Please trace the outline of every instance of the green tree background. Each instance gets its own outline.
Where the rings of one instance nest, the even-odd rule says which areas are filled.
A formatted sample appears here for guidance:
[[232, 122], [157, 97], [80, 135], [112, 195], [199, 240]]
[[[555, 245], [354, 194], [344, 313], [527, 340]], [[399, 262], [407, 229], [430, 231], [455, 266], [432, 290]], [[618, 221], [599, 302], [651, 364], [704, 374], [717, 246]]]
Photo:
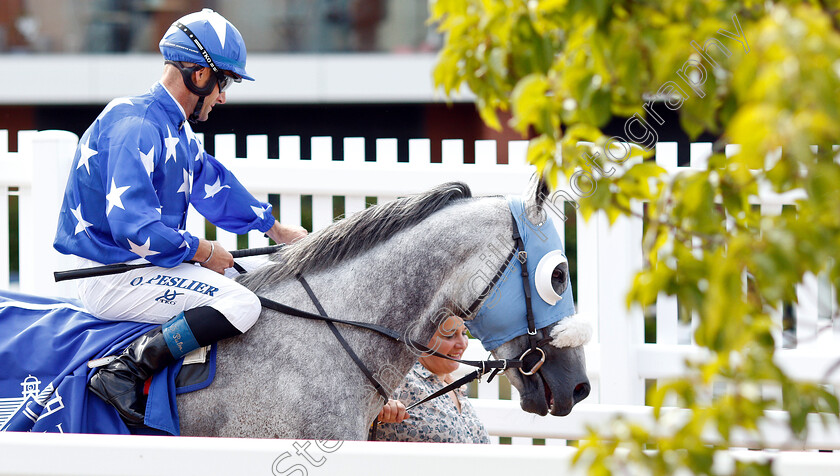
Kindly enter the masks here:
[[[555, 187], [570, 189], [585, 219], [602, 210], [611, 220], [631, 214], [645, 220], [644, 263], [627, 298], [627, 306], [650, 306], [660, 292], [679, 298], [681, 316], [699, 315], [695, 336], [697, 344], [710, 350], [709, 359], [689, 364], [689, 376], [660, 386], [648, 398], [660, 423], [665, 400], [691, 410], [691, 417], [675, 425], [648, 428], [620, 419], [612, 423], [610, 435], [593, 430], [575, 457], [592, 474], [612, 474], [634, 466], [645, 474], [670, 475], [682, 468], [697, 474], [715, 474], [715, 453], [727, 448], [734, 430], [757, 436], [756, 448], [763, 447], [757, 429], [768, 408], [788, 411], [792, 433], [805, 438], [807, 416], [818, 412], [828, 424], [837, 424], [838, 399], [830, 386], [794, 381], [775, 364], [772, 312], [796, 301], [795, 287], [807, 272], [824, 276], [840, 289], [840, 205], [840, 169], [833, 146], [840, 141], [840, 2], [828, 1], [594, 0], [430, 0], [431, 19], [446, 36], [434, 73], [435, 84], [451, 97], [466, 87], [476, 96], [477, 109], [488, 126], [501, 127], [500, 113], [510, 113], [509, 125], [530, 140], [528, 157]], [[705, 170], [671, 176], [651, 160], [662, 120], [652, 105], [678, 112], [680, 125], [693, 139], [705, 131], [719, 137]], [[761, 188], [780, 193], [796, 190], [801, 199], [777, 216], [762, 216], [750, 200]], [[738, 462], [731, 470], [737, 474], [772, 474], [771, 462]], [[626, 118], [622, 136], [606, 137], [601, 130], [614, 117]], [[770, 383], [781, 389], [781, 397], [771, 397], [755, 389]], [[726, 158], [724, 145], [741, 144], [738, 152]], [[647, 203], [644, 213], [633, 212], [639, 202]], [[558, 185], [557, 172], [570, 182]]]

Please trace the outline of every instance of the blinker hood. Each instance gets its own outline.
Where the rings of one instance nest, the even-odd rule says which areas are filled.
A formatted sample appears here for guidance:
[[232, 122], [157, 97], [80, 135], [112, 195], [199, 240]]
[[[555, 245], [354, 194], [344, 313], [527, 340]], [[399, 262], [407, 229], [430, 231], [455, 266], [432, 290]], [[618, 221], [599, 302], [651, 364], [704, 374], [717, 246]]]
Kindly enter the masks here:
[[[537, 269], [541, 261], [548, 255], [547, 260], [557, 261], [557, 250], [563, 251], [563, 244], [552, 219], [549, 213], [544, 213], [545, 221], [540, 224], [533, 223], [528, 219], [523, 201], [520, 197], [508, 197], [507, 202], [522, 238], [527, 256], [526, 264], [531, 292], [531, 299], [536, 329], [544, 328], [576, 313], [570, 283], [565, 288], [560, 299], [551, 304], [543, 299], [537, 289], [534, 280], [538, 278]], [[524, 288], [522, 281], [520, 260], [513, 258], [488, 295], [475, 318], [464, 322], [472, 335], [480, 340], [486, 350], [491, 351], [513, 338], [527, 334], [527, 315]]]

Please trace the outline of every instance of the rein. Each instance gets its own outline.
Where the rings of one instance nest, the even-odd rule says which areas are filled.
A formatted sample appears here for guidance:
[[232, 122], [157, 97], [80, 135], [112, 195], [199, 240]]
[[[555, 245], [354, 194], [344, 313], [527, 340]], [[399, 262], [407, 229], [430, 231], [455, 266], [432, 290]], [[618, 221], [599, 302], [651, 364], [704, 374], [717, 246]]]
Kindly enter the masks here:
[[[258, 296], [262, 306], [275, 311], [301, 318], [324, 321], [328, 326], [344, 349], [383, 399], [387, 403], [389, 395], [382, 385], [358, 356], [336, 327], [336, 323], [362, 328], [376, 332], [399, 342], [403, 342], [410, 345], [424, 353], [478, 368], [474, 371], [449, 384], [430, 395], [406, 408], [408, 410], [447, 393], [469, 382], [482, 377], [488, 370], [492, 370], [488, 383], [500, 372], [510, 368], [517, 368], [522, 370], [522, 360], [507, 359], [478, 361], [457, 359], [438, 353], [422, 343], [401, 335], [396, 331], [384, 326], [356, 321], [351, 321], [329, 317], [305, 279], [299, 273], [296, 277], [304, 288], [321, 315], [312, 313], [288, 306], [269, 299], [262, 296]], [[375, 418], [369, 432], [368, 440], [375, 441], [379, 420]]]
[[[489, 370], [497, 370], [501, 371], [511, 368], [522, 368], [522, 362], [518, 359], [504, 359], [479, 361], [455, 359], [437, 352], [416, 340], [404, 337], [398, 332], [385, 326], [357, 321], [352, 321], [329, 317], [325, 314], [319, 315], [282, 304], [262, 296], [258, 296], [263, 307], [272, 310], [297, 317], [347, 325], [362, 328], [373, 331], [397, 341], [408, 344], [423, 353], [479, 368], [484, 374]], [[320, 308], [320, 302], [315, 306]], [[299, 276], [299, 280], [304, 279]], [[315, 294], [310, 294], [311, 298]]]

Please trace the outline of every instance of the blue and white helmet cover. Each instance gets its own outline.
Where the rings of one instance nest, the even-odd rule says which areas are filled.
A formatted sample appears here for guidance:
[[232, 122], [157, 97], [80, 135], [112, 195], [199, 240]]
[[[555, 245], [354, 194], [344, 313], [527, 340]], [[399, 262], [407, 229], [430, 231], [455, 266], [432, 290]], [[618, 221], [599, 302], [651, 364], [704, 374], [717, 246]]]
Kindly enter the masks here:
[[[521, 273], [521, 265], [518, 259], [514, 258], [488, 294], [482, 306], [474, 319], [465, 322], [471, 334], [480, 340], [484, 348], [489, 351], [516, 337], [527, 334], [527, 314], [524, 289]], [[553, 251], [560, 250], [564, 253], [561, 239], [549, 213], [544, 213], [545, 221], [540, 224], [533, 223], [528, 219], [524, 203], [520, 197], [508, 197], [507, 200], [527, 252], [527, 268], [531, 293], [531, 299], [536, 329], [543, 328], [575, 314], [571, 284], [569, 283], [558, 301], [551, 305], [539, 296], [534, 281], [538, 264], [542, 258]]]
[[[214, 63], [221, 69], [233, 72], [247, 80], [255, 80], [245, 72], [247, 51], [245, 43], [239, 31], [221, 15], [210, 9], [206, 8], [201, 11], [189, 14], [179, 19], [181, 23], [188, 27], [199, 40], [210, 55]], [[159, 44], [159, 48], [165, 59], [173, 61], [185, 61], [202, 65], [209, 66], [193, 42], [187, 35], [173, 24], [164, 35]]]

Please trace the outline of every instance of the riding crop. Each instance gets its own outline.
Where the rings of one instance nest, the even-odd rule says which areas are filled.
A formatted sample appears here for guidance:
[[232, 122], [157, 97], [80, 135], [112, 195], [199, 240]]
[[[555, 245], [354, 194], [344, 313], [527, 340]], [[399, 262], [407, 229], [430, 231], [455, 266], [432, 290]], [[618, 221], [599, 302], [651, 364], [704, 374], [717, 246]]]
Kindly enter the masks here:
[[[143, 263], [133, 264], [120, 263], [87, 268], [54, 272], [54, 277], [56, 282], [75, 279], [101, 276], [117, 274], [137, 269], [155, 266], [153, 263]], [[285, 244], [278, 244], [272, 246], [231, 251], [230, 253], [235, 259], [240, 258], [274, 253], [282, 248]], [[191, 263], [194, 261], [185, 261], [185, 263]]]

